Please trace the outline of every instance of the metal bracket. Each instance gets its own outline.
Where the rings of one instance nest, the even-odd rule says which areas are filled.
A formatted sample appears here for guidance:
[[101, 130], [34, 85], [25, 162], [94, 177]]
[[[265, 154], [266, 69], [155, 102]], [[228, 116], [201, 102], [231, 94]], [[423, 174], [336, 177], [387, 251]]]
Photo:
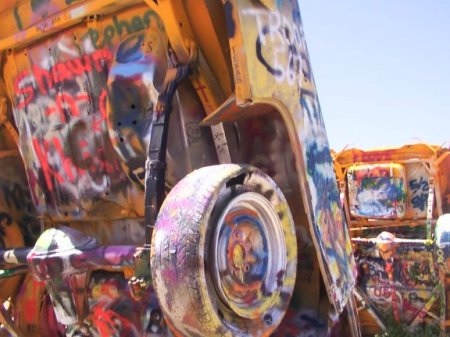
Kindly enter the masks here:
[[166, 74], [163, 86], [162, 91], [158, 97], [158, 101], [153, 114], [152, 122], [150, 128], [150, 143], [148, 149], [146, 165], [145, 186], [145, 243], [135, 256], [135, 271], [134, 275], [130, 280], [130, 286], [132, 290], [132, 296], [137, 299], [142, 297], [145, 289], [149, 286], [151, 278], [150, 263], [150, 242], [157, 215], [164, 198], [165, 184], [166, 154], [169, 122], [170, 113], [172, 109], [172, 105], [173, 97], [178, 86], [182, 81], [189, 77], [191, 71], [190, 66], [196, 55], [196, 46], [192, 44], [190, 54], [190, 60], [188, 64], [184, 65], [180, 65], [169, 69]]
[[433, 214], [434, 196], [434, 181], [433, 177], [430, 176], [429, 181], [429, 188], [427, 204], [427, 212], [426, 223], [427, 241], [431, 242], [432, 238], [432, 218]]

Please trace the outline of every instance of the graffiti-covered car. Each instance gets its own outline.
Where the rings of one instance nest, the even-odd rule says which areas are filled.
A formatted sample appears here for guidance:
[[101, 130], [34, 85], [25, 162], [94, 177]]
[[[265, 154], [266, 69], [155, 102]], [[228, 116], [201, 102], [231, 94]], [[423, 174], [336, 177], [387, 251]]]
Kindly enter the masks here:
[[363, 332], [374, 332], [396, 321], [413, 327], [421, 324], [438, 325], [442, 331], [449, 332], [448, 322], [450, 317], [448, 302], [449, 290], [450, 222], [450, 149], [439, 146], [424, 144], [414, 144], [396, 148], [386, 148], [370, 150], [348, 149], [334, 154], [334, 162], [346, 217], [355, 251], [355, 256], [358, 268], [358, 280], [355, 293], [363, 309], [359, 314]]
[[359, 334], [352, 298], [356, 268], [342, 211], [329, 148], [308, 56], [297, 1], [205, 0], [119, 0], [7, 0], [0, 3], [1, 86], [0, 171], [1, 302], [0, 319], [2, 336], [298, 336], [312, 331], [319, 336]]

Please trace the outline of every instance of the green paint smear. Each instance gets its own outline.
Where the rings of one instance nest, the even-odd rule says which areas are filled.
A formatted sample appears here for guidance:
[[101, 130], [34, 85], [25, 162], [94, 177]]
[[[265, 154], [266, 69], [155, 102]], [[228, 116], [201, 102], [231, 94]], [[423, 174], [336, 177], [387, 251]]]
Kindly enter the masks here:
[[14, 271], [11, 269], [6, 269], [4, 270], [0, 270], [0, 279], [8, 278], [14, 275]]
[[18, 7], [16, 7], [18, 6], [14, 7], [14, 16], [16, 21], [17, 27], [21, 30], [23, 30], [23, 24], [20, 16], [18, 11]]

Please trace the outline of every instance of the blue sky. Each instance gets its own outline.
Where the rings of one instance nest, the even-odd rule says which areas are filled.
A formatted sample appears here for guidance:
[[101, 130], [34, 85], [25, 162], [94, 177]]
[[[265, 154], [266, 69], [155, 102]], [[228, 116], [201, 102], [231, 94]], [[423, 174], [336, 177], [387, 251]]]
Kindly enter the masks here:
[[421, 141], [440, 145], [444, 143], [450, 146], [450, 0], [299, 0], [300, 8], [311, 62], [331, 147], [338, 151], [346, 146], [364, 148], [394, 146]]

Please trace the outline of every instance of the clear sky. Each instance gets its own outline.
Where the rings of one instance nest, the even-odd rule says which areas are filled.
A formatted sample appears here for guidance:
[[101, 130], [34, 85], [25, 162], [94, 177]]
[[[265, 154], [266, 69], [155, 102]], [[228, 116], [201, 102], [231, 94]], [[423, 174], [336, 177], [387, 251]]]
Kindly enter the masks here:
[[450, 0], [299, 0], [300, 7], [310, 58], [331, 147], [338, 151], [346, 146], [364, 148], [394, 146], [421, 141], [441, 145], [450, 146]]

